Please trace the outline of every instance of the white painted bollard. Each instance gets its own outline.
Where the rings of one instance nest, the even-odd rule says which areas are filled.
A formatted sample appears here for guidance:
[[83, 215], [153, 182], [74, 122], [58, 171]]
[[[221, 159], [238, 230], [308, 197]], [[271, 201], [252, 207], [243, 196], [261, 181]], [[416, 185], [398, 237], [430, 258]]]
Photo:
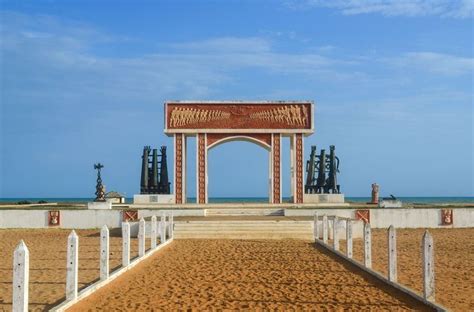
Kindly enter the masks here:
[[347, 219], [346, 222], [346, 254], [348, 258], [352, 258], [353, 256], [353, 240], [352, 225], [352, 221], [349, 219]]
[[151, 238], [151, 249], [152, 249], [156, 248], [157, 244], [157, 219], [155, 215], [151, 217], [151, 228], [150, 232]]
[[29, 251], [26, 245], [22, 239], [17, 246], [14, 252], [13, 267], [13, 281], [12, 288], [13, 286], [12, 303], [12, 312], [24, 312], [28, 311], [29, 287]]
[[130, 263], [130, 224], [127, 222], [122, 222], [122, 266], [125, 267], [129, 265]]
[[139, 221], [138, 243], [138, 253], [139, 257], [141, 257], [145, 255], [145, 222], [144, 218], [141, 218]]
[[171, 213], [168, 218], [168, 223], [169, 221], [168, 226], [169, 226], [168, 231], [169, 238], [172, 238], [173, 236], [173, 226], [174, 220], [173, 213]]
[[371, 268], [372, 263], [371, 258], [371, 230], [370, 223], [364, 223], [364, 236], [363, 234], [364, 242], [364, 264], [367, 268]]
[[322, 226], [323, 236], [323, 243], [326, 244], [328, 243], [328, 219], [326, 213], [325, 215], [324, 213], [322, 222], [323, 222]]
[[100, 280], [104, 280], [108, 279], [109, 275], [109, 231], [108, 226], [104, 225], [101, 230], [100, 235]]
[[334, 216], [333, 223], [333, 249], [335, 250], [339, 250], [339, 246], [338, 231], [338, 217], [336, 216]]
[[388, 277], [389, 281], [396, 282], [397, 282], [397, 257], [396, 236], [396, 231], [392, 224], [388, 230]]
[[429, 232], [425, 231], [422, 242], [423, 276], [423, 295], [426, 300], [435, 301], [435, 282], [434, 259], [434, 244], [433, 239]]
[[314, 217], [314, 239], [315, 241], [319, 239], [319, 235], [318, 220], [318, 214], [319, 213], [315, 212]]
[[79, 240], [77, 235], [75, 231], [73, 230], [68, 237], [67, 259], [66, 276], [66, 300], [73, 300], [77, 298], [78, 288], [78, 250]]
[[161, 226], [160, 241], [161, 244], [165, 242], [166, 240], [166, 227], [167, 229], [166, 222], [166, 215], [164, 212], [161, 216], [161, 220], [160, 222]]

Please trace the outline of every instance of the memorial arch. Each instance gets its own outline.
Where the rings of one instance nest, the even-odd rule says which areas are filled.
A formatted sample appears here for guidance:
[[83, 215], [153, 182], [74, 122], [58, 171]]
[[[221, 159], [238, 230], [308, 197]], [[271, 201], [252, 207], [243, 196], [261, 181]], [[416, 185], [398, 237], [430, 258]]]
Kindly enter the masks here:
[[291, 161], [291, 195], [294, 203], [303, 203], [303, 194], [304, 190], [303, 181], [304, 168], [303, 153], [303, 141], [305, 136], [311, 135], [314, 131], [314, 104], [310, 101], [254, 101], [250, 102], [236, 101], [170, 101], [165, 103], [165, 134], [174, 137], [174, 182], [175, 204], [182, 204], [186, 202], [186, 138], [192, 136], [196, 137], [196, 180], [196, 202], [200, 204], [208, 204], [208, 176], [207, 172], [208, 162], [208, 150], [216, 146], [232, 140], [245, 140], [256, 143], [268, 150], [270, 159], [269, 172], [270, 179], [269, 202], [273, 204], [282, 204], [281, 157], [282, 137], [286, 136], [290, 137]]

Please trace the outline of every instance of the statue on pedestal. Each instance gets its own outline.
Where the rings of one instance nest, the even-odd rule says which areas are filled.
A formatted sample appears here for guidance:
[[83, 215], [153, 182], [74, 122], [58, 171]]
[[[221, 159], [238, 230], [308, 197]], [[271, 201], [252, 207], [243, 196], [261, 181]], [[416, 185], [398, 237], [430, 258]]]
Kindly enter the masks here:
[[379, 202], [379, 185], [376, 183], [374, 183], [370, 186], [372, 186], [372, 194], [371, 204], [378, 204]]
[[101, 174], [101, 170], [104, 166], [100, 163], [96, 163], [98, 164], [94, 164], [94, 169], [98, 170], [97, 171], [97, 178], [96, 191], [95, 193], [96, 197], [94, 201], [97, 202], [105, 202], [105, 187], [102, 183]]

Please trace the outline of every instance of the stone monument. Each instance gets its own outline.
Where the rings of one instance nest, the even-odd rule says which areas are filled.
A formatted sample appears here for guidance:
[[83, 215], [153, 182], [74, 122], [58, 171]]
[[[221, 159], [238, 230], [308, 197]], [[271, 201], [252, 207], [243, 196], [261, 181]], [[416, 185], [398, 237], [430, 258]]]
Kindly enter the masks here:
[[379, 202], [379, 190], [380, 188], [378, 184], [376, 183], [374, 183], [370, 186], [372, 186], [371, 200], [370, 204], [378, 204]]
[[88, 202], [88, 209], [110, 209], [112, 208], [112, 204], [110, 201], [106, 201], [105, 196], [105, 187], [102, 183], [101, 173], [101, 169], [105, 167], [100, 163], [96, 163], [98, 164], [94, 164], [94, 169], [97, 170], [96, 191], [95, 193], [96, 197], [93, 202]]

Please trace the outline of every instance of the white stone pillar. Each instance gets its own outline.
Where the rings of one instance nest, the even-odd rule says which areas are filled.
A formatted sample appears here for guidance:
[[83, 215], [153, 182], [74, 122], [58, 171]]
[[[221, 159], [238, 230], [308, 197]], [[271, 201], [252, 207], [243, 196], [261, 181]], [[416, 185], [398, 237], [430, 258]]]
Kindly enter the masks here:
[[352, 221], [349, 219], [347, 219], [346, 222], [346, 254], [348, 258], [352, 258], [353, 256], [353, 240], [352, 225]]
[[388, 230], [388, 279], [393, 282], [397, 282], [397, 257], [396, 236], [396, 231], [392, 224]]
[[104, 225], [101, 230], [100, 235], [100, 280], [104, 280], [108, 279], [109, 275], [109, 231], [106, 225]]
[[371, 268], [372, 263], [371, 258], [371, 230], [370, 223], [364, 223], [364, 236], [363, 234], [364, 242], [364, 264], [367, 268]]
[[66, 300], [73, 300], [77, 298], [78, 290], [78, 250], [79, 240], [77, 235], [75, 231], [73, 230], [68, 237], [67, 259], [66, 276]]
[[422, 248], [423, 270], [423, 295], [426, 300], [435, 301], [435, 281], [434, 258], [434, 242], [432, 237], [428, 231], [425, 231], [422, 242]]
[[150, 231], [151, 241], [151, 249], [153, 249], [157, 247], [157, 218], [154, 214], [151, 218], [151, 227]]
[[141, 257], [145, 255], [145, 249], [146, 251], [145, 244], [145, 228], [146, 226], [144, 218], [142, 217], [139, 221], [138, 241], [138, 253], [139, 257]]
[[324, 214], [323, 217], [322, 231], [324, 232], [322, 234], [323, 238], [323, 243], [326, 244], [328, 243], [328, 219], [326, 214]]
[[122, 266], [125, 267], [129, 265], [130, 263], [130, 224], [127, 222], [122, 222]]
[[160, 223], [161, 227], [160, 240], [160, 244], [163, 244], [166, 240], [166, 215], [164, 212], [161, 216], [161, 220]]
[[335, 250], [339, 250], [339, 246], [338, 231], [338, 217], [336, 216], [334, 216], [333, 223], [333, 249]]
[[12, 286], [13, 290], [12, 297], [12, 312], [24, 312], [28, 311], [29, 289], [29, 251], [26, 245], [22, 239], [17, 246], [14, 252], [13, 267], [13, 281]]
[[169, 216], [169, 237], [172, 238], [173, 238], [174, 232], [174, 216], [172, 211], [171, 214]]
[[314, 239], [315, 241], [319, 239], [319, 231], [318, 222], [319, 224], [318, 218], [318, 214], [316, 211], [314, 214]]

